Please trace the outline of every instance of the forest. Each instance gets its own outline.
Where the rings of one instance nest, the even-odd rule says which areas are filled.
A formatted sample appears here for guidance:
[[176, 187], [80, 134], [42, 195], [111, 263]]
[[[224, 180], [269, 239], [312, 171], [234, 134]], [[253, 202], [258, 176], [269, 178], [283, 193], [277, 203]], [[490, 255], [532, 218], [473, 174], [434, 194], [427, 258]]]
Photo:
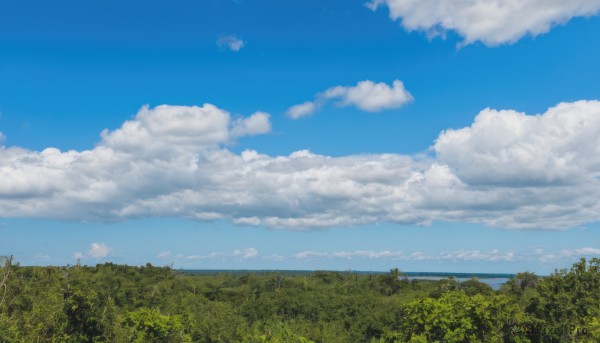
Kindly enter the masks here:
[[581, 259], [569, 269], [557, 270], [549, 276], [541, 277], [529, 272], [519, 273], [496, 291], [476, 279], [460, 282], [450, 278], [437, 281], [409, 280], [396, 268], [385, 274], [363, 274], [351, 272], [316, 271], [306, 274], [285, 272], [190, 274], [168, 267], [122, 265], [107, 263], [94, 266], [21, 266], [10, 257], [1, 257], [0, 262], [0, 342], [299, 342], [376, 342], [381, 343], [404, 342], [600, 342], [600, 258]]

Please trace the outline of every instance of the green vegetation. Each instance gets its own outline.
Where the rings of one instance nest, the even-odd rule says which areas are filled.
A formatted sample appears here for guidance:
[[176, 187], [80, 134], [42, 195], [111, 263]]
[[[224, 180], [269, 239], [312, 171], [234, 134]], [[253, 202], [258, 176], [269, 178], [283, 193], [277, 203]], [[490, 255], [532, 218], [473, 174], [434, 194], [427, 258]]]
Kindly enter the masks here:
[[142, 266], [136, 267], [108, 263], [96, 266], [42, 267], [26, 267], [18, 265], [10, 258], [0, 258], [0, 342], [318, 342], [596, 342], [600, 341], [600, 259], [581, 260], [570, 269], [557, 271], [549, 277], [541, 278], [531, 273], [519, 273], [497, 292], [475, 279], [460, 283], [452, 279], [436, 281], [407, 280], [398, 269], [392, 269], [389, 274], [377, 275], [319, 271], [309, 274], [264, 273], [197, 275], [183, 273], [167, 267]]

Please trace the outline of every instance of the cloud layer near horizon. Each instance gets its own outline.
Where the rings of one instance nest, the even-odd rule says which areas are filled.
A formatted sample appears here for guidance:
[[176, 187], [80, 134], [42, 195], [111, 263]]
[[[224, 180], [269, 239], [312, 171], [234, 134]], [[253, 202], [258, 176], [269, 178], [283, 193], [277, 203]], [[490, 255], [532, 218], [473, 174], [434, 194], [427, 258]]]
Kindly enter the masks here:
[[386, 250], [323, 251], [306, 250], [287, 255], [262, 255], [256, 248], [237, 249], [230, 252], [219, 251], [197, 255], [188, 255], [180, 253], [174, 254], [170, 251], [161, 251], [156, 257], [174, 263], [188, 265], [192, 262], [212, 261], [216, 260], [240, 262], [259, 258], [266, 261], [282, 262], [294, 260], [298, 261], [343, 259], [348, 260], [377, 260], [400, 261], [443, 261], [454, 262], [458, 261], [475, 262], [502, 262], [535, 261], [543, 263], [555, 263], [559, 261], [567, 261], [581, 256], [590, 257], [600, 254], [600, 249], [589, 247], [566, 249], [554, 251], [548, 251], [538, 247], [534, 247], [518, 251], [513, 250], [507, 251], [502, 251], [498, 249], [484, 250], [463, 250], [444, 251], [437, 253], [426, 253], [418, 251], [411, 252]]
[[151, 216], [180, 217], [201, 220], [226, 219], [238, 224], [297, 230], [387, 222], [425, 225], [435, 221], [461, 221], [515, 229], [561, 229], [600, 220], [600, 101], [581, 101], [572, 103], [562, 103], [540, 115], [528, 115], [510, 110], [500, 111], [485, 109], [478, 114], [470, 127], [442, 132], [432, 146], [434, 157], [423, 157], [393, 154], [372, 154], [331, 157], [304, 151], [295, 152], [287, 156], [270, 156], [251, 150], [236, 154], [223, 147], [239, 137], [267, 133], [271, 127], [268, 113], [258, 112], [247, 118], [232, 119], [229, 113], [210, 104], [189, 107], [164, 105], [153, 108], [143, 107], [134, 118], [113, 131], [103, 130], [101, 141], [91, 150], [62, 152], [52, 147], [39, 152], [17, 147], [0, 147], [0, 216], [73, 220], [114, 221]]
[[425, 31], [431, 36], [444, 35], [446, 31], [454, 31], [464, 38], [462, 46], [480, 41], [489, 46], [494, 46], [507, 43], [512, 43], [526, 35], [535, 36], [548, 32], [553, 26], [565, 23], [575, 17], [596, 15], [600, 10], [600, 0], [490, 0], [463, 0], [459, 1], [437, 0], [372, 0], [366, 4], [370, 9], [375, 10], [382, 5], [388, 6], [390, 13], [390, 17], [394, 20], [400, 20], [402, 26], [409, 31]]

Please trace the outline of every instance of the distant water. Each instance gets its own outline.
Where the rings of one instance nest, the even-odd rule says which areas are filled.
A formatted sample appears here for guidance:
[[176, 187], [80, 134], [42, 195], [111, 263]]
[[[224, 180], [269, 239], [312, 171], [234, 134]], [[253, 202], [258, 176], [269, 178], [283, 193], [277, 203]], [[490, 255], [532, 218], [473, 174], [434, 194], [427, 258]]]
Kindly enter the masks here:
[[[405, 276], [410, 280], [416, 279], [421, 280], [430, 280], [435, 281], [445, 279], [452, 277], [459, 282], [468, 281], [474, 277], [479, 281], [487, 284], [491, 286], [493, 290], [497, 290], [505, 283], [515, 276], [512, 274], [471, 273], [420, 272], [404, 272], [402, 278]], [[223, 273], [228, 274], [236, 274], [240, 275], [250, 273], [265, 274], [274, 273], [278, 273], [294, 275], [309, 275], [315, 272], [315, 270], [187, 270], [183, 269], [179, 271], [187, 274], [204, 275], [215, 275]], [[375, 271], [336, 271], [330, 270], [330, 272], [366, 274], [387, 274], [387, 272]]]
[[[511, 279], [507, 277], [495, 277], [493, 278], [477, 278], [478, 281], [487, 284], [492, 287], [493, 290], [497, 290], [506, 282]], [[445, 276], [407, 276], [408, 280], [414, 280], [412, 279], [423, 280], [428, 280], [435, 281], [449, 278]], [[454, 279], [458, 282], [468, 281], [472, 278], [469, 277], [455, 277]]]

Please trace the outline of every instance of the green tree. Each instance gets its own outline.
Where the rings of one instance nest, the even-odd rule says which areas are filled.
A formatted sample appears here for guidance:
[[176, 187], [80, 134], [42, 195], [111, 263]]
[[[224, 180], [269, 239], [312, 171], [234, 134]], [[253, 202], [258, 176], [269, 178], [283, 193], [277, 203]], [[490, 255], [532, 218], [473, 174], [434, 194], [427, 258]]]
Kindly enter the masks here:
[[407, 341], [414, 336], [424, 336], [428, 342], [501, 342], [509, 328], [511, 320], [520, 316], [518, 308], [510, 303], [507, 297], [501, 296], [486, 297], [480, 294], [470, 297], [462, 291], [449, 291], [441, 295], [439, 299], [427, 298], [416, 300], [408, 304], [405, 310], [403, 329]]
[[127, 313], [122, 326], [127, 329], [126, 334], [127, 341], [140, 343], [145, 342], [171, 342], [176, 343], [191, 342], [191, 338], [185, 334], [181, 318], [177, 316], [170, 316], [162, 315], [158, 309], [139, 308], [141, 309]]
[[478, 294], [488, 295], [492, 295], [493, 291], [492, 287], [485, 283], [478, 281], [476, 277], [471, 279], [460, 283], [460, 288], [468, 295], [472, 296]]
[[383, 289], [384, 293], [388, 295], [392, 295], [398, 292], [402, 288], [409, 284], [407, 279], [399, 280], [404, 274], [400, 272], [401, 271], [397, 268], [390, 269], [389, 274], [380, 275], [379, 279], [382, 285], [383, 285]]
[[589, 262], [582, 258], [568, 270], [564, 269], [554, 273], [549, 277], [540, 280], [536, 287], [537, 292], [535, 296], [530, 299], [525, 309], [531, 319], [531, 324], [545, 329], [541, 334], [537, 331], [528, 336], [534, 342], [544, 342], [550, 340], [560, 340], [564, 341], [568, 338], [577, 341], [585, 341], [589, 336], [583, 337], [576, 331], [569, 330], [565, 333], [565, 328], [575, 327], [588, 330], [588, 326], [594, 326], [594, 318], [600, 317], [600, 259], [592, 258]]

